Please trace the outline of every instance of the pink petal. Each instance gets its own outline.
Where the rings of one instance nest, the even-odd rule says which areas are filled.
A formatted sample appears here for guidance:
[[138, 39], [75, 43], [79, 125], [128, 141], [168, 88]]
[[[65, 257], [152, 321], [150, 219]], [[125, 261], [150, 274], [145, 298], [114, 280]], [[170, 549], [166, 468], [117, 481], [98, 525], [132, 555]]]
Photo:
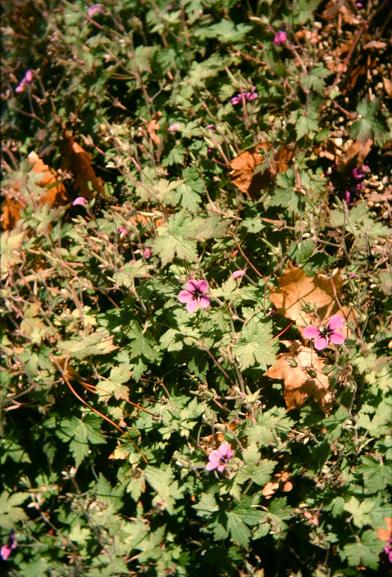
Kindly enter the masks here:
[[193, 295], [187, 290], [181, 290], [177, 297], [179, 301], [180, 302], [184, 304], [189, 302], [193, 300]]
[[338, 332], [333, 332], [329, 337], [331, 342], [337, 345], [339, 345], [343, 344], [345, 340], [345, 336], [342, 334]]
[[31, 83], [33, 79], [33, 73], [31, 69], [28, 69], [25, 74], [24, 79], [25, 82], [27, 83]]
[[233, 455], [233, 451], [230, 444], [226, 441], [220, 445], [218, 449], [219, 455], [227, 458], [231, 458]]
[[191, 281], [194, 283], [195, 289], [203, 293], [207, 293], [208, 291], [208, 283], [205, 279], [197, 281]]
[[192, 313], [197, 311], [200, 307], [200, 306], [199, 302], [195, 299], [192, 298], [192, 300], [189, 300], [186, 305], [186, 308], [188, 312]]
[[204, 309], [209, 307], [210, 305], [210, 298], [206, 296], [200, 296], [198, 300], [200, 307], [200, 308], [204, 308]]
[[246, 271], [242, 269], [240, 269], [235, 271], [231, 274], [231, 278], [236, 279], [241, 278], [245, 275]]
[[80, 196], [75, 199], [74, 200], [72, 203], [73, 206], [84, 206], [88, 204], [88, 203], [87, 199], [81, 196]]
[[320, 336], [316, 337], [314, 341], [314, 345], [316, 350], [321, 350], [325, 349], [328, 345], [328, 339], [325, 337]]
[[223, 464], [220, 464], [217, 468], [219, 472], [223, 472], [224, 471], [226, 467], [226, 463], [221, 463]]
[[345, 325], [345, 318], [340, 314], [336, 314], [332, 316], [331, 316], [328, 322], [328, 328], [333, 331], [334, 331], [341, 328]]
[[195, 282], [197, 282], [198, 281], [190, 280], [188, 281], [187, 281], [185, 285], [185, 289], [189, 291], [189, 292], [193, 294], [197, 287], [195, 286]]
[[206, 466], [206, 470], [210, 471], [216, 469], [218, 465], [219, 464], [211, 461], [209, 461]]
[[316, 326], [310, 325], [303, 330], [303, 336], [308, 339], [311, 339], [316, 338], [320, 335], [320, 331], [319, 330]]
[[12, 550], [8, 545], [3, 545], [0, 550], [0, 555], [3, 560], [7, 560], [11, 554]]

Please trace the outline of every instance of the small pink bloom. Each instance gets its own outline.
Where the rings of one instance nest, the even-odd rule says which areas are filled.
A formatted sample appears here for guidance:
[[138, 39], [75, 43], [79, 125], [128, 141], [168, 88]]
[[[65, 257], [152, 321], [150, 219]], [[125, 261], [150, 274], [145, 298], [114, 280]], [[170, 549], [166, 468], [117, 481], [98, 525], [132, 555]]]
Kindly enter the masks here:
[[20, 93], [24, 92], [25, 89], [27, 85], [31, 83], [33, 79], [33, 71], [29, 68], [25, 73], [24, 77], [22, 79], [18, 85], [15, 89], [15, 92], [19, 94]]
[[310, 339], [314, 341], [314, 346], [316, 350], [323, 350], [331, 343], [338, 345], [344, 344], [345, 336], [341, 331], [345, 325], [345, 320], [343, 316], [339, 314], [334, 314], [328, 321], [326, 326], [317, 327], [313, 325], [306, 327], [303, 331], [303, 335], [306, 339]]
[[244, 94], [245, 99], [248, 101], [253, 101], [258, 98], [258, 94], [253, 89], [252, 91], [246, 92]]
[[206, 466], [206, 470], [210, 471], [216, 469], [220, 472], [223, 472], [225, 469], [229, 460], [233, 457], [234, 453], [229, 443], [225, 441], [220, 446], [217, 450], [213, 450], [208, 457], [209, 460]]
[[143, 256], [147, 261], [152, 255], [152, 249], [150, 247], [146, 247], [143, 251]]
[[230, 101], [233, 106], [235, 106], [241, 103], [242, 99], [241, 94], [238, 94], [231, 98], [230, 97]]
[[180, 303], [185, 304], [187, 311], [192, 313], [195, 312], [201, 308], [208, 308], [210, 305], [210, 299], [207, 295], [209, 289], [208, 282], [203, 279], [201, 280], [190, 280], [185, 284], [185, 288], [178, 293], [178, 299]]
[[0, 549], [0, 558], [4, 560], [5, 561], [9, 558], [12, 552], [12, 550], [16, 549], [17, 545], [14, 531], [12, 530], [11, 529], [9, 536], [7, 544], [2, 545]]
[[180, 130], [181, 126], [179, 122], [173, 122], [168, 128], [168, 132], [170, 133], [174, 133]]
[[72, 201], [72, 206], [84, 206], [88, 205], [88, 202], [86, 198], [81, 196], [75, 198], [73, 202]]
[[287, 39], [287, 34], [286, 32], [281, 30], [276, 33], [273, 40], [274, 45], [279, 46], [280, 46], [286, 43]]
[[231, 274], [231, 278], [234, 279], [239, 279], [243, 277], [246, 273], [246, 270], [242, 269], [240, 269], [235, 271]]
[[[128, 229], [124, 226], [119, 226], [117, 229], [117, 231], [120, 235], [122, 237], [127, 235], [128, 233]], [[83, 198], [82, 196], [81, 198]]]
[[105, 12], [105, 9], [103, 5], [99, 4], [93, 4], [87, 9], [87, 13], [90, 18], [92, 18], [97, 15]]
[[216, 126], [213, 124], [208, 124], [206, 127], [207, 129], [212, 131], [216, 131]]

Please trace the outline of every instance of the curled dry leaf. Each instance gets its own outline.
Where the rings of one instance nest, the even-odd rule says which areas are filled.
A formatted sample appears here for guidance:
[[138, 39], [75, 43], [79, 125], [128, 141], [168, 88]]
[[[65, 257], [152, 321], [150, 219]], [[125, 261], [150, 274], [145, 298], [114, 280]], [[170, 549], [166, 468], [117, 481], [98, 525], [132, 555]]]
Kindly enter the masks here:
[[102, 180], [96, 176], [91, 160], [91, 155], [82, 148], [74, 139], [71, 133], [65, 132], [64, 153], [62, 164], [62, 168], [72, 173], [74, 180], [74, 191], [77, 196], [83, 197], [89, 200], [93, 197], [94, 192], [100, 195], [104, 195], [104, 189]]
[[278, 355], [276, 362], [266, 373], [267, 376], [274, 379], [280, 379], [284, 381], [284, 399], [288, 410], [299, 408], [306, 402], [308, 398], [313, 398], [320, 406], [324, 412], [328, 412], [330, 408], [333, 397], [329, 389], [329, 379], [323, 372], [324, 364], [324, 360], [317, 355], [314, 350], [304, 346], [298, 341], [293, 341], [289, 347], [289, 351]]
[[343, 281], [339, 270], [335, 270], [331, 277], [321, 274], [316, 275], [312, 277], [307, 276], [302, 269], [290, 264], [284, 273], [278, 280], [280, 288], [274, 291], [270, 294], [270, 299], [280, 314], [295, 321], [298, 326], [303, 327], [313, 323], [316, 316], [321, 319], [331, 316], [340, 310], [336, 298], [340, 292]]
[[153, 143], [158, 146], [159, 145], [161, 141], [159, 136], [157, 135], [157, 131], [160, 127], [156, 117], [155, 117], [147, 123], [147, 132]]

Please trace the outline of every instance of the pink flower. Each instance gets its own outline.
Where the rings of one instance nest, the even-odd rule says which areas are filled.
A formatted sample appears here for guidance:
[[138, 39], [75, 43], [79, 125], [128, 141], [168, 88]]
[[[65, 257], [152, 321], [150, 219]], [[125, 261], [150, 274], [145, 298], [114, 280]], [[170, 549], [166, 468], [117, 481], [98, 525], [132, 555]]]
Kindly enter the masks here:
[[287, 39], [287, 34], [286, 32], [281, 30], [276, 33], [273, 40], [274, 45], [279, 46], [280, 46], [286, 43]]
[[303, 336], [308, 339], [312, 339], [316, 350], [322, 350], [326, 348], [330, 342], [337, 345], [343, 344], [345, 340], [345, 336], [341, 331], [345, 324], [345, 320], [343, 316], [339, 314], [334, 314], [328, 321], [326, 326], [317, 327], [312, 325], [306, 327], [303, 331]]
[[72, 206], [86, 206], [88, 203], [87, 199], [84, 197], [80, 196], [76, 198], [75, 198], [72, 203]]
[[251, 89], [253, 90], [240, 93], [239, 93], [231, 98], [230, 99], [231, 104], [234, 106], [246, 101], [252, 101], [258, 98], [258, 95], [254, 88]]
[[180, 130], [181, 126], [179, 122], [173, 122], [168, 128], [168, 132], [170, 133], [174, 133]]
[[231, 278], [234, 279], [239, 279], [243, 277], [246, 273], [246, 270], [242, 269], [240, 269], [235, 271], [231, 274]]
[[366, 174], [370, 172], [370, 168], [366, 165], [362, 165], [361, 167], [357, 167], [352, 170], [352, 175], [355, 180], [359, 180], [360, 181], [364, 179], [366, 175]]
[[188, 312], [195, 312], [201, 308], [208, 308], [210, 305], [210, 299], [207, 295], [209, 287], [207, 280], [201, 279], [203, 280], [190, 280], [185, 284], [185, 288], [178, 293], [178, 299], [182, 304], [186, 304], [186, 308]]
[[152, 255], [152, 249], [150, 247], [146, 247], [143, 251], [143, 256], [147, 261]]
[[[117, 229], [117, 231], [120, 235], [122, 237], [127, 235], [128, 233], [128, 229], [124, 226], [119, 226]], [[79, 197], [82, 198], [84, 197]]]
[[20, 93], [24, 92], [25, 89], [27, 85], [31, 83], [33, 79], [33, 71], [30, 69], [28, 69], [25, 74], [24, 76], [18, 85], [15, 89], [15, 92], [19, 94]]
[[17, 546], [15, 535], [13, 530], [11, 530], [9, 536], [9, 538], [7, 544], [1, 546], [0, 551], [0, 558], [4, 560], [5, 561], [9, 558], [12, 552]]
[[208, 457], [209, 461], [206, 466], [206, 470], [210, 471], [216, 469], [220, 472], [223, 472], [225, 469], [229, 460], [233, 457], [234, 453], [229, 443], [225, 441], [220, 446], [217, 450], [213, 450]]
[[93, 4], [87, 9], [87, 13], [90, 18], [92, 18], [97, 15], [105, 12], [105, 9], [103, 5], [99, 4]]

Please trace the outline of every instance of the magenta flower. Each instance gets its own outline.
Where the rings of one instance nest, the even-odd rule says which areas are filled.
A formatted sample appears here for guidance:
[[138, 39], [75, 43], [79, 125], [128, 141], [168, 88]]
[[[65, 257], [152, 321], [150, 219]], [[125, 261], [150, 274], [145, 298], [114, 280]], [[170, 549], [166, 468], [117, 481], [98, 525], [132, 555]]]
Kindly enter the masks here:
[[234, 453], [229, 443], [225, 441], [220, 446], [217, 450], [213, 450], [208, 457], [209, 460], [206, 466], [206, 470], [210, 471], [216, 469], [220, 472], [223, 472], [225, 469], [229, 460], [233, 457]]
[[190, 280], [185, 284], [185, 288], [178, 293], [178, 299], [182, 304], [186, 304], [186, 308], [188, 312], [194, 312], [201, 308], [208, 308], [210, 305], [210, 299], [207, 295], [209, 287], [207, 280], [201, 279], [203, 280]]
[[87, 9], [87, 13], [90, 18], [94, 18], [95, 15], [101, 14], [105, 12], [105, 9], [103, 5], [99, 4], [93, 4]]
[[326, 326], [317, 327], [313, 325], [308, 326], [303, 331], [303, 336], [308, 339], [312, 339], [316, 350], [322, 350], [326, 348], [330, 342], [337, 345], [343, 344], [345, 340], [345, 336], [341, 331], [345, 324], [345, 320], [343, 316], [339, 314], [334, 314], [328, 321]]
[[370, 172], [370, 168], [366, 165], [362, 165], [361, 167], [357, 167], [352, 170], [352, 175], [354, 179], [360, 181], [364, 179], [366, 175], [366, 174]]
[[246, 101], [252, 101], [258, 98], [258, 94], [255, 91], [254, 86], [251, 91], [247, 91], [245, 92], [239, 93], [231, 98], [230, 99], [231, 104], [234, 106]]
[[287, 34], [286, 32], [281, 30], [276, 33], [273, 40], [274, 45], [279, 46], [283, 45], [286, 43], [287, 39]]
[[9, 536], [7, 544], [2, 545], [0, 549], [0, 558], [4, 560], [5, 561], [9, 558], [12, 552], [17, 546], [15, 535], [13, 530], [11, 530]]
[[28, 69], [25, 74], [24, 76], [18, 85], [15, 89], [15, 92], [19, 94], [20, 93], [24, 92], [25, 89], [27, 85], [31, 83], [33, 79], [33, 71], [30, 69]]
[[235, 271], [231, 274], [231, 278], [234, 279], [239, 279], [243, 277], [246, 273], [246, 270], [242, 269], [240, 269]]
[[72, 206], [85, 206], [88, 204], [88, 200], [84, 197], [80, 196], [76, 198], [75, 198], [72, 203]]

